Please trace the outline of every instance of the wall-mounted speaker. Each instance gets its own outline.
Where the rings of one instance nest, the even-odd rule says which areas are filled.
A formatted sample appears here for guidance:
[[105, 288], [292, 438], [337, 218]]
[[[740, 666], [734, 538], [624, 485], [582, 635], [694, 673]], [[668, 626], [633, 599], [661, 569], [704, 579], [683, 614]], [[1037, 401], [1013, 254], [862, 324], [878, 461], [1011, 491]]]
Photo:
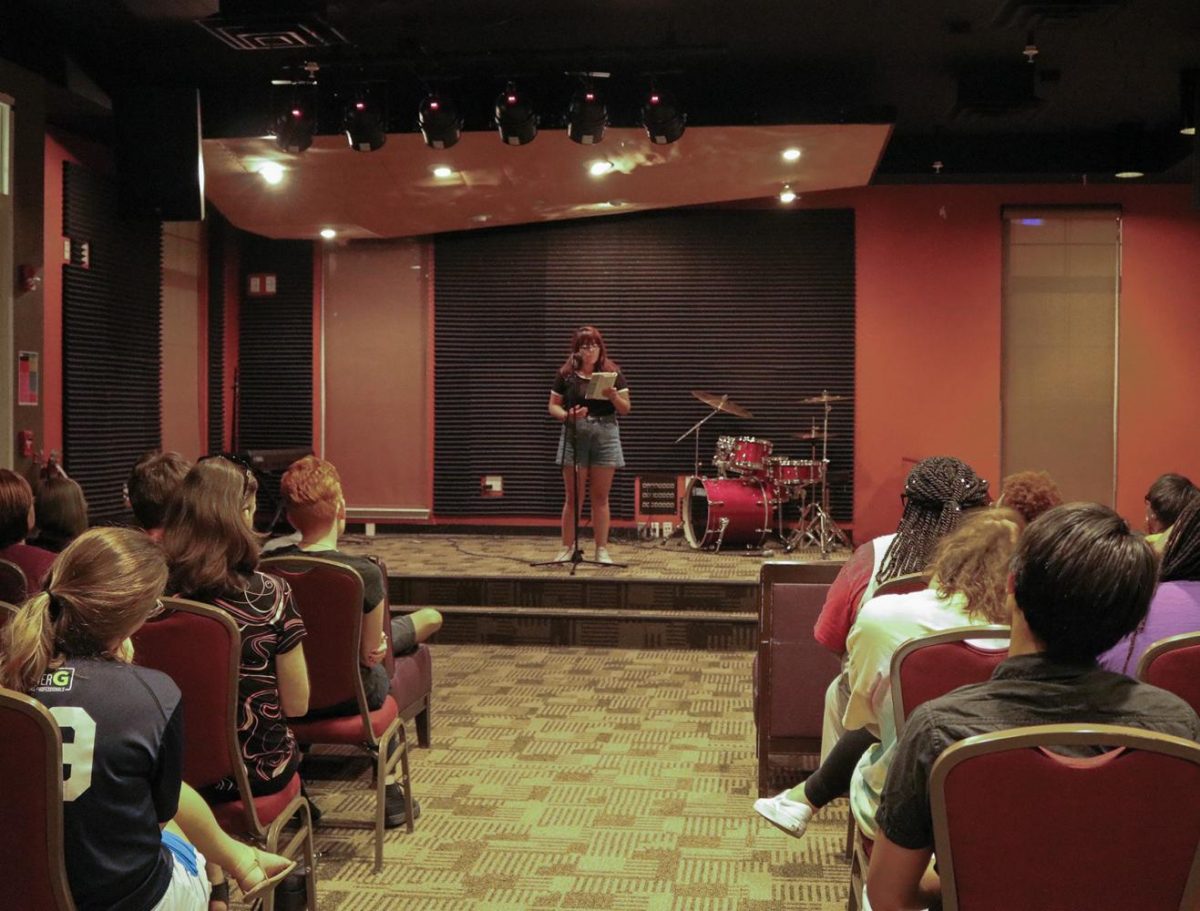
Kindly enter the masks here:
[[131, 216], [153, 216], [165, 221], [203, 221], [205, 212], [199, 93], [196, 88], [185, 86], [129, 86], [114, 97], [120, 206], [123, 214]]

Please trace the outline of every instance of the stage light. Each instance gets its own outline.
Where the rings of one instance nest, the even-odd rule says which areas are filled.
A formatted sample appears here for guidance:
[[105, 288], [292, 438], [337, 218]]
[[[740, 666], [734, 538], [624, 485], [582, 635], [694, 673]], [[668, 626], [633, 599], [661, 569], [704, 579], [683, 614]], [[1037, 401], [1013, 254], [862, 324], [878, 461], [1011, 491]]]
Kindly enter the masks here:
[[1137, 170], [1123, 170], [1115, 173], [1115, 177], [1119, 179], [1137, 179], [1145, 176], [1144, 172]]
[[259, 165], [256, 170], [266, 183], [273, 185], [277, 185], [282, 181], [284, 174], [284, 169], [279, 163], [272, 161], [267, 161]]
[[643, 103], [641, 109], [642, 122], [651, 141], [656, 144], [669, 144], [678, 140], [684, 133], [686, 121], [686, 114], [680, 111], [673, 96], [668, 92], [652, 88]]
[[377, 107], [365, 99], [360, 98], [346, 105], [343, 116], [343, 128], [350, 148], [358, 152], [376, 151], [386, 143], [386, 134], [383, 114]]
[[443, 179], [452, 177], [454, 173], [453, 169], [447, 166], [437, 166], [432, 169], [432, 172], [435, 177]]
[[781, 154], [782, 159], [789, 162], [794, 162], [800, 159], [802, 154], [801, 149], [793, 147], [784, 150]]
[[319, 233], [322, 238], [326, 240], [332, 240], [337, 236], [337, 232], [331, 228], [323, 228]]
[[425, 142], [430, 148], [445, 149], [453, 147], [461, 137], [463, 121], [451, 99], [432, 93], [424, 98], [419, 105], [418, 118], [419, 126]]
[[596, 177], [601, 176], [613, 170], [614, 166], [612, 162], [607, 160], [598, 160], [591, 163], [588, 168], [590, 174]]
[[282, 150], [293, 153], [300, 153], [311, 147], [315, 125], [315, 117], [306, 104], [294, 103], [276, 119], [275, 134], [277, 144]]
[[607, 106], [597, 91], [588, 83], [576, 90], [570, 101], [567, 118], [567, 135], [573, 141], [580, 144], [597, 144], [603, 139], [608, 120]]
[[511, 145], [524, 145], [533, 141], [538, 132], [538, 118], [527, 98], [517, 90], [514, 84], [510, 82], [504, 91], [499, 94], [496, 100], [494, 113], [498, 131], [503, 143]]
[[786, 204], [790, 204], [797, 199], [797, 195], [787, 184], [779, 194], [778, 198], [781, 203]]

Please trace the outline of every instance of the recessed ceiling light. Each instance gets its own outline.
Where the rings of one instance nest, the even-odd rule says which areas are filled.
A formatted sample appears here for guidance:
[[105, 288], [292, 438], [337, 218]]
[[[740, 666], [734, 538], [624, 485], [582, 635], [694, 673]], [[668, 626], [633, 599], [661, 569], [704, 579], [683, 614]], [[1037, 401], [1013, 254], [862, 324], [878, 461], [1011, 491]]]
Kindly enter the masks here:
[[336, 237], [336, 231], [331, 228], [325, 228], [320, 230], [320, 236], [326, 240], [330, 240]]
[[440, 166], [434, 167], [432, 172], [436, 178], [448, 178], [454, 175], [454, 171], [450, 166]]
[[601, 176], [611, 171], [614, 167], [613, 162], [606, 160], [598, 160], [591, 163], [588, 167], [589, 173], [593, 176]]
[[257, 173], [269, 184], [275, 185], [280, 183], [283, 179], [284, 171], [283, 167], [279, 163], [272, 161], [268, 161], [260, 164], [257, 169]]
[[789, 186], [785, 186], [778, 196], [780, 202], [784, 204], [789, 204], [793, 202], [797, 199], [797, 195]]
[[1196, 130], [1195, 126], [1185, 126], [1180, 129], [1180, 135], [1192, 136], [1196, 135]]
[[1133, 170], [1126, 170], [1122, 171], [1116, 172], [1114, 176], [1119, 179], [1134, 179], [1144, 177], [1144, 172]]
[[782, 157], [785, 161], [792, 162], [799, 160], [802, 154], [801, 149], [793, 147], [784, 150], [782, 153]]

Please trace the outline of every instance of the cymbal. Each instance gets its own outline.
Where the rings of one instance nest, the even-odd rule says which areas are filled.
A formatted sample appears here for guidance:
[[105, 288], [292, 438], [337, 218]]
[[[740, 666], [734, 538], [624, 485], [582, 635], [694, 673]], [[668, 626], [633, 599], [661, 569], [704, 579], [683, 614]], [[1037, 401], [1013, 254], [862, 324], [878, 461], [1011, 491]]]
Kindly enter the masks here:
[[742, 418], [752, 418], [753, 414], [748, 410], [738, 405], [727, 397], [700, 390], [691, 390], [691, 395], [711, 408]]
[[833, 432], [826, 434], [817, 430], [795, 433], [791, 434], [792, 437], [802, 440], [811, 441], [837, 438], [840, 434]]
[[848, 401], [853, 397], [845, 395], [833, 395], [826, 392], [819, 395], [803, 398], [798, 401], [803, 404], [824, 404], [844, 401]]

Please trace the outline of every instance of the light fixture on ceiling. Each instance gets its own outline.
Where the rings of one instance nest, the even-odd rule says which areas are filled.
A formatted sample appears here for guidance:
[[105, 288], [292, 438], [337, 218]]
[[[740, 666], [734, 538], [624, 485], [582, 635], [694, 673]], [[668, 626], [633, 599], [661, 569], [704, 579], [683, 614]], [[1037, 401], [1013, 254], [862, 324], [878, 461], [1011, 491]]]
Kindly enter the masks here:
[[509, 82], [504, 90], [497, 96], [494, 111], [496, 125], [502, 141], [509, 145], [524, 145], [533, 141], [538, 132], [538, 118], [529, 100], [519, 92], [513, 82]]
[[277, 145], [284, 151], [292, 153], [300, 153], [311, 147], [315, 125], [315, 118], [309, 105], [298, 101], [290, 105], [288, 109], [279, 115], [275, 124], [275, 136]]
[[1145, 173], [1143, 171], [1133, 169], [1117, 171], [1114, 176], [1119, 179], [1136, 179], [1144, 177]]
[[1179, 131], [1182, 135], [1195, 136], [1197, 131], [1197, 124], [1200, 119], [1200, 70], [1181, 70], [1180, 77], [1180, 127]]
[[597, 177], [604, 175], [613, 170], [614, 166], [612, 162], [607, 160], [601, 159], [592, 162], [588, 167], [588, 171], [592, 176]]
[[1146, 138], [1144, 126], [1138, 122], [1125, 122], [1117, 125], [1115, 133], [1115, 158], [1114, 177], [1123, 180], [1137, 179], [1145, 176], [1146, 146]]
[[786, 184], [778, 196], [779, 201], [784, 204], [791, 204], [798, 198], [796, 194], [789, 185]]
[[431, 92], [420, 103], [418, 113], [418, 122], [424, 141], [430, 148], [445, 149], [453, 147], [461, 137], [463, 121], [452, 100]]
[[256, 172], [267, 183], [271, 185], [277, 185], [282, 181], [284, 174], [284, 169], [278, 162], [270, 161], [266, 161], [258, 165]]
[[322, 228], [319, 233], [322, 238], [326, 240], [332, 240], [337, 236], [337, 232], [331, 228]]
[[608, 121], [607, 107], [592, 83], [588, 81], [578, 88], [573, 95], [569, 104], [567, 118], [567, 135], [573, 141], [580, 144], [595, 144], [600, 142], [603, 138]]
[[800, 159], [802, 154], [801, 149], [795, 147], [791, 147], [784, 150], [781, 155], [784, 161], [790, 162], [794, 162]]
[[442, 165], [444, 166], [437, 166], [432, 169], [432, 172], [434, 176], [440, 179], [448, 178], [453, 176], [454, 172], [451, 167]]
[[387, 139], [383, 115], [376, 105], [364, 97], [359, 97], [346, 105], [343, 116], [343, 128], [350, 148], [358, 152], [376, 151], [384, 145]]
[[669, 144], [678, 140], [684, 133], [687, 116], [680, 109], [674, 97], [671, 93], [652, 86], [642, 103], [641, 114], [642, 122], [651, 141], [656, 144]]

